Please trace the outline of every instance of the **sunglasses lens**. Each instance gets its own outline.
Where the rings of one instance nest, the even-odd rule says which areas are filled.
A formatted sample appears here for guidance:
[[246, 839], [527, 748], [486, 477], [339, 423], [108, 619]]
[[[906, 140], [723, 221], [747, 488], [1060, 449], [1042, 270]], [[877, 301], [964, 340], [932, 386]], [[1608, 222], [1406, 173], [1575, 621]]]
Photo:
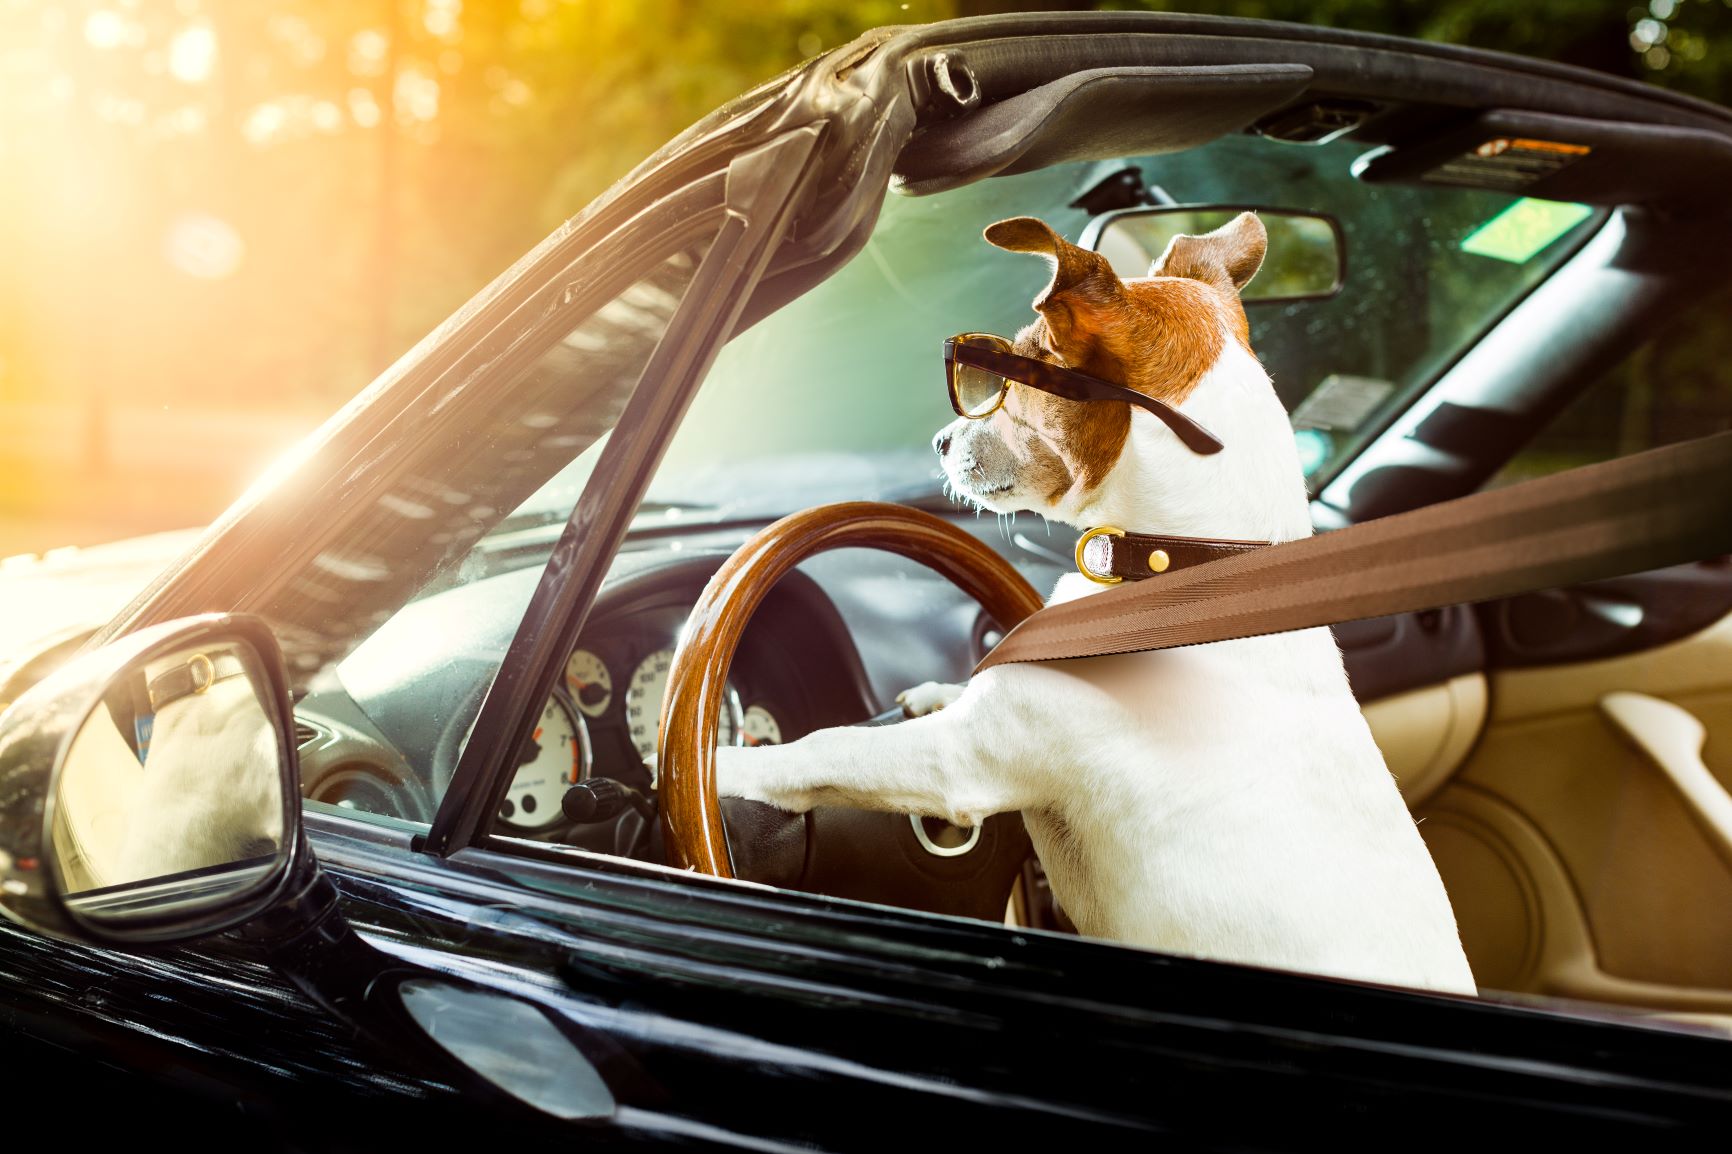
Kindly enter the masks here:
[[958, 363], [955, 367], [955, 395], [957, 403], [963, 414], [968, 417], [982, 417], [990, 413], [997, 405], [1007, 382], [1001, 377], [979, 367]]

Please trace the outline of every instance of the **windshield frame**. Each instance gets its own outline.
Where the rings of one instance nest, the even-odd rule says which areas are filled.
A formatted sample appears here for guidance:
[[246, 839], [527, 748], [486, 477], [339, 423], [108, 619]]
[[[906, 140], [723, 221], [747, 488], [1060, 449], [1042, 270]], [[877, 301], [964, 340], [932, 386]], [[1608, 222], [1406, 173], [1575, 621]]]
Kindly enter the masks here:
[[481, 706], [422, 848], [440, 857], [485, 839], [519, 761], [518, 755], [579, 634], [666, 446], [790, 227], [800, 193], [810, 187], [815, 161], [822, 156], [820, 127], [810, 126], [790, 131], [732, 160], [727, 171], [720, 227], [647, 365], [544, 567], [531, 600]]
[[725, 170], [707, 170], [645, 199], [636, 213], [602, 232], [557, 230], [280, 460], [206, 532], [193, 551], [162, 574], [87, 643], [92, 646], [155, 623], [205, 612], [253, 612], [324, 549], [414, 461], [417, 446], [431, 435], [430, 421], [457, 426], [490, 406], [492, 390], [558, 340], [569, 326], [565, 318], [582, 315], [631, 281], [608, 252], [626, 257], [647, 251], [663, 251], [712, 229], [725, 211]]

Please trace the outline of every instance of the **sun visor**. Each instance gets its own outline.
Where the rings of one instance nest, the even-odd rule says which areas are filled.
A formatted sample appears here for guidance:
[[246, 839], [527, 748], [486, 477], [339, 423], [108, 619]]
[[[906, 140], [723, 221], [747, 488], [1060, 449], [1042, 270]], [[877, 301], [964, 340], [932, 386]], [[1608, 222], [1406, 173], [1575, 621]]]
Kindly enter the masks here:
[[1079, 72], [985, 107], [965, 116], [925, 128], [902, 150], [893, 175], [899, 191], [918, 195], [939, 192], [991, 176], [1021, 173], [1060, 163], [1178, 152], [1240, 130], [1299, 96], [1311, 82], [1313, 70], [1302, 64], [1106, 68]]
[[1422, 141], [1375, 150], [1355, 162], [1355, 175], [1365, 182], [1430, 183], [1488, 189], [1543, 200], [1608, 206], [1652, 204], [1726, 212], [1725, 190], [1732, 181], [1732, 137], [1703, 129], [1592, 120], [1511, 110], [1495, 110], [1481, 114], [1468, 124]]

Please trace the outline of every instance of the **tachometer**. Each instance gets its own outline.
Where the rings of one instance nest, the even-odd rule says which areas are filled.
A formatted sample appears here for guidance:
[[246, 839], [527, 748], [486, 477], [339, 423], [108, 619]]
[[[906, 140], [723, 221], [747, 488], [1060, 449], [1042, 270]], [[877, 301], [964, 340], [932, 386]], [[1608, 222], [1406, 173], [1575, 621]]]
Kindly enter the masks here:
[[[625, 709], [630, 739], [647, 764], [656, 751], [659, 720], [674, 651], [668, 647], [646, 657], [634, 670], [625, 692]], [[718, 745], [738, 745], [741, 712], [737, 693], [728, 686], [715, 740]]]
[[580, 710], [589, 717], [600, 717], [611, 703], [613, 688], [611, 676], [606, 666], [598, 656], [586, 650], [579, 649], [572, 653], [565, 667], [566, 684]]
[[764, 706], [755, 704], [744, 712], [741, 730], [744, 744], [749, 746], [778, 745], [782, 743], [782, 735], [779, 724], [771, 713]]
[[540, 828], [561, 817], [561, 801], [566, 790], [588, 775], [590, 753], [587, 732], [581, 720], [556, 698], [550, 698], [545, 705], [524, 756], [498, 813], [503, 822], [519, 828]]

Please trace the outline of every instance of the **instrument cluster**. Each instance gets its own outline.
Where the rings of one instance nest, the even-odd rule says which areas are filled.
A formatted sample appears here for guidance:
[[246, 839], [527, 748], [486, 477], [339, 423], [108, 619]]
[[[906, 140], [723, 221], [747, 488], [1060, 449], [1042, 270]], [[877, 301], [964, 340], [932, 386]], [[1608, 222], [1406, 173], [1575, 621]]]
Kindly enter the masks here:
[[[653, 768], [663, 702], [675, 648], [673, 641], [684, 616], [675, 614], [667, 632], [637, 628], [597, 631], [568, 656], [561, 682], [547, 702], [498, 815], [500, 822], [520, 833], [547, 830], [562, 822], [561, 801], [567, 788], [593, 775], [609, 777], [648, 791], [658, 785]], [[716, 735], [717, 745], [763, 745], [783, 742], [782, 710], [761, 690], [761, 680], [746, 674], [744, 694], [731, 678]]]

